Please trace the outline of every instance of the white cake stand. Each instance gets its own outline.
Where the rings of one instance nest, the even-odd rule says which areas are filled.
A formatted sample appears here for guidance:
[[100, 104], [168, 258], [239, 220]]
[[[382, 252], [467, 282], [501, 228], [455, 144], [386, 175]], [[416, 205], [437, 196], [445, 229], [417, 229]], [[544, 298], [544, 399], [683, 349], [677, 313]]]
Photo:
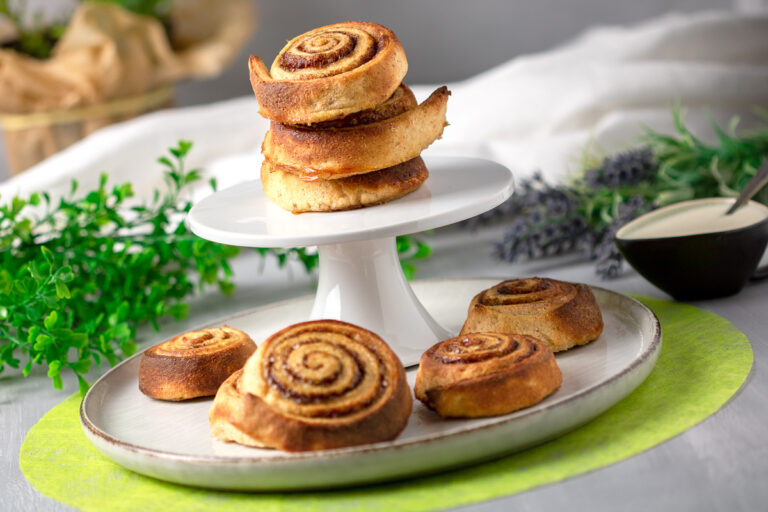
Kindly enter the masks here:
[[448, 225], [482, 213], [502, 203], [513, 191], [512, 173], [506, 168], [488, 160], [460, 157], [424, 158], [431, 176], [419, 190], [403, 198], [383, 205], [344, 212], [291, 214], [266, 199], [259, 181], [247, 182], [216, 193], [197, 203], [188, 214], [187, 222], [193, 232], [203, 238], [224, 244], [251, 247], [300, 247], [317, 245], [319, 254], [319, 282], [310, 319], [337, 319], [359, 325], [376, 333], [388, 342], [405, 366], [415, 365], [426, 348], [441, 340], [455, 335], [437, 324], [415, 296], [402, 271], [394, 237]]

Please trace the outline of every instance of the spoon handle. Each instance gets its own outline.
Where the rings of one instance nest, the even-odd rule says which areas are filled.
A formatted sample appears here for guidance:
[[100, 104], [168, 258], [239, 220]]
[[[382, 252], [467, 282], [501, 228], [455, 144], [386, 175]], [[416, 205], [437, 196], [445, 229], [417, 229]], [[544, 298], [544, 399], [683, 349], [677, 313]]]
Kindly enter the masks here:
[[768, 181], [768, 158], [764, 159], [763, 164], [753, 177], [747, 184], [742, 191], [735, 202], [726, 213], [726, 215], [730, 215], [741, 207], [759, 191]]

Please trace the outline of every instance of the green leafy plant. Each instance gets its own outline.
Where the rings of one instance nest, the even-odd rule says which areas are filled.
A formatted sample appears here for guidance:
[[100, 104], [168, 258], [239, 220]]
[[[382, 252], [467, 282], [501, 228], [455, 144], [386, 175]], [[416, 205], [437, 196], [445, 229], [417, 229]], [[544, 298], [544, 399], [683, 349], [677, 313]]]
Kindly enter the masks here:
[[[32, 15], [32, 20], [24, 20], [27, 9], [26, 0], [0, 0], [0, 16], [6, 17], [16, 29], [16, 39], [3, 45], [17, 52], [42, 60], [50, 58], [54, 47], [66, 31], [67, 23], [61, 20], [44, 23], [42, 13], [38, 11]], [[78, 0], [82, 2], [94, 2], [114, 4], [134, 13], [155, 18], [168, 27], [168, 18], [172, 1], [168, 0]]]
[[3, 45], [17, 52], [39, 59], [46, 59], [50, 57], [53, 47], [63, 35], [66, 29], [66, 23], [58, 21], [44, 25], [41, 12], [35, 13], [31, 22], [27, 22], [23, 19], [26, 8], [26, 2], [22, 0], [13, 3], [9, 0], [0, 0], [0, 16], [6, 17], [16, 29], [16, 39]]
[[[723, 196], [736, 197], [739, 192], [754, 175], [764, 159], [768, 157], [768, 127], [748, 132], [737, 134], [739, 118], [733, 118], [725, 130], [713, 121], [712, 125], [717, 137], [717, 144], [708, 144], [693, 135], [684, 123], [684, 116], [678, 108], [672, 113], [677, 133], [672, 136], [658, 133], [648, 129], [643, 140], [650, 147], [659, 163], [656, 185], [659, 189], [659, 205], [695, 198]], [[763, 189], [754, 199], [768, 205], [768, 189]], [[757, 111], [764, 120], [768, 121], [768, 112]]]
[[[108, 187], [107, 175], [103, 174], [97, 189], [76, 198], [78, 184], [73, 180], [70, 195], [53, 204], [48, 194], [33, 194], [26, 199], [16, 198], [0, 207], [0, 371], [7, 365], [13, 367], [23, 364], [23, 374], [27, 376], [34, 364], [45, 364], [55, 387], [61, 388], [60, 370], [68, 369], [76, 373], [82, 389], [88, 388], [84, 377], [93, 363], [100, 364], [103, 358], [111, 364], [136, 351], [136, 329], [142, 322], [151, 322], [157, 329], [159, 319], [166, 316], [181, 318], [188, 313], [183, 299], [206, 284], [217, 284], [223, 293], [233, 290], [229, 260], [239, 252], [238, 248], [209, 242], [193, 235], [179, 218], [192, 207], [190, 202], [181, 200], [180, 193], [188, 185], [200, 179], [200, 170], [184, 170], [184, 160], [192, 144], [182, 140], [168, 155], [158, 160], [165, 167], [166, 191], [156, 191], [151, 204], [126, 207], [126, 201], [134, 195], [130, 183]], [[42, 207], [46, 212], [37, 218], [34, 212]]]
[[397, 249], [400, 259], [401, 266], [405, 276], [408, 280], [412, 280], [415, 276], [417, 272], [417, 261], [427, 259], [432, 253], [431, 247], [424, 241], [414, 237], [408, 236], [398, 236], [396, 240]]
[[[149, 204], [128, 205], [134, 191], [129, 183], [109, 187], [107, 175], [103, 173], [97, 189], [78, 195], [78, 183], [73, 181], [68, 195], [54, 202], [47, 193], [35, 193], [26, 198], [15, 197], [0, 206], [0, 373], [6, 366], [20, 368], [26, 377], [34, 365], [45, 365], [55, 388], [62, 388], [62, 370], [76, 374], [82, 393], [89, 387], [85, 377], [93, 364], [100, 365], [104, 359], [112, 365], [122, 358], [135, 353], [137, 328], [147, 322], [159, 330], [159, 322], [165, 317], [184, 318], [188, 312], [186, 298], [210, 284], [226, 294], [233, 292], [231, 259], [241, 252], [239, 248], [206, 241], [191, 233], [182, 219], [193, 205], [182, 197], [185, 188], [201, 179], [200, 169], [185, 169], [185, 160], [192, 146], [191, 142], [181, 141], [157, 161], [164, 167], [165, 190], [156, 190]], [[317, 253], [304, 248], [272, 249], [258, 248], [258, 253], [265, 257], [276, 257], [280, 267], [293, 260], [300, 262], [308, 273], [318, 265]], [[427, 257], [431, 251], [425, 243], [412, 237], [397, 237], [404, 270], [410, 278], [416, 271], [414, 262]]]

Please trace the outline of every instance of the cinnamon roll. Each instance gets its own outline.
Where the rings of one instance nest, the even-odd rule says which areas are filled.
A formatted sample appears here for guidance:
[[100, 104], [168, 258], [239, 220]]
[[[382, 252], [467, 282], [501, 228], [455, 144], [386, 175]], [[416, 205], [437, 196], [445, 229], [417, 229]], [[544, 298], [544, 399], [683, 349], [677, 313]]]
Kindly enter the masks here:
[[495, 286], [480, 293], [473, 298], [470, 304], [467, 318], [461, 330], [461, 335], [473, 332], [494, 332], [527, 334], [543, 340], [554, 352], [565, 350], [576, 345], [583, 345], [599, 337], [603, 328], [603, 321], [597, 301], [587, 285], [534, 277], [530, 278], [504, 281]]
[[261, 170], [261, 181], [265, 196], [281, 207], [294, 213], [311, 212], [322, 212], [346, 210], [379, 204], [397, 199], [419, 188], [429, 175], [427, 168], [420, 156], [403, 163], [381, 170], [334, 180], [318, 180], [308, 181], [271, 164], [267, 159], [263, 162]]
[[471, 333], [440, 342], [426, 351], [421, 357], [414, 388], [416, 398], [443, 417], [479, 417], [501, 415], [536, 404], [560, 387], [562, 380], [562, 375], [551, 350], [541, 341], [528, 335], [492, 333]]
[[272, 122], [262, 145], [262, 152], [269, 161], [305, 179], [336, 179], [390, 167], [416, 157], [433, 142], [441, 136], [446, 123], [447, 102], [450, 91], [444, 86], [433, 92], [431, 96], [420, 105], [388, 119], [345, 127], [309, 128]]
[[147, 349], [142, 355], [139, 368], [139, 389], [146, 395], [156, 399], [178, 401], [199, 397], [214, 395], [221, 384], [234, 372], [241, 368], [256, 349], [256, 345], [248, 335], [241, 331], [227, 326], [211, 328], [185, 333], [163, 343]]
[[260, 115], [280, 123], [309, 124], [340, 118], [359, 111], [371, 109], [387, 100], [395, 91], [407, 72], [407, 62], [403, 46], [392, 31], [378, 24], [363, 22], [343, 22], [314, 29], [289, 41], [276, 57], [269, 71], [257, 56], [251, 56], [249, 63], [251, 83], [260, 107]]
[[[405, 428], [413, 404], [402, 364], [383, 340], [373, 333], [351, 324], [333, 320], [319, 320], [292, 325], [269, 337], [246, 363], [239, 381], [233, 377], [234, 386], [222, 387], [210, 415], [213, 436], [221, 440], [243, 442], [292, 451], [320, 450], [390, 440], [394, 438]], [[236, 407], [226, 406], [233, 400], [223, 394], [234, 394]], [[221, 428], [222, 422], [231, 423], [231, 428]]]

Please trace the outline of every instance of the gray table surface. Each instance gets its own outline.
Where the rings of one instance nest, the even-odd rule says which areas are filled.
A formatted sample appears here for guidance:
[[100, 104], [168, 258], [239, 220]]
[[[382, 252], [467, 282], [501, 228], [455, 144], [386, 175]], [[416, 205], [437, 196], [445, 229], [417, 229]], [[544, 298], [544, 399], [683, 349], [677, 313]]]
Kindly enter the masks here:
[[[700, 424], [661, 445], [619, 463], [554, 484], [544, 486], [511, 496], [458, 508], [475, 511], [518, 510], [554, 511], [569, 510], [611, 511], [660, 510], [693, 510], [754, 511], [768, 508], [768, 487], [764, 483], [768, 475], [768, 351], [768, 280], [750, 285], [735, 297], [693, 303], [729, 320], [751, 340], [755, 358], [754, 366], [743, 388], [718, 412]], [[502, 277], [536, 275], [590, 283], [616, 290], [664, 298], [668, 298], [632, 271], [613, 281], [602, 281], [594, 275], [592, 265], [577, 258], [565, 257], [521, 264], [511, 264], [495, 261], [491, 255], [491, 241], [497, 234], [494, 230], [471, 233], [452, 229], [440, 231], [428, 238], [436, 251], [431, 258], [420, 265], [419, 278]], [[27, 378], [7, 374], [0, 379], [0, 509], [18, 511], [72, 509], [36, 492], [21, 474], [18, 463], [18, 451], [27, 431], [52, 407], [76, 390], [76, 383], [67, 380], [64, 391], [54, 391], [44, 373], [40, 371]], [[194, 300], [187, 321], [166, 324], [162, 333], [145, 332], [143, 346], [159, 342], [166, 335], [248, 308], [286, 298], [314, 293], [315, 281], [296, 265], [279, 271], [272, 260], [262, 263], [250, 250], [235, 262], [237, 290], [230, 298], [210, 293]], [[252, 272], [253, 268], [264, 265], [261, 272]]]

